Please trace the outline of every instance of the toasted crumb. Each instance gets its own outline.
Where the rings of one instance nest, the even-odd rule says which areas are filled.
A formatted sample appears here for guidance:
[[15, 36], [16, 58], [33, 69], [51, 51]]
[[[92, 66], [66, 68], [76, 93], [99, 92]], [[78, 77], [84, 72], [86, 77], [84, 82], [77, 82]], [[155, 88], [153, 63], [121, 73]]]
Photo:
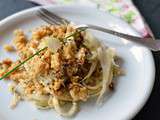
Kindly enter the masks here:
[[55, 54], [51, 56], [51, 68], [53, 68], [57, 71], [60, 70], [60, 67], [62, 63], [61, 57], [59, 56], [62, 56], [58, 53], [55, 53]]
[[70, 93], [74, 101], [83, 100], [81, 101], [86, 101], [88, 96], [88, 92], [86, 88], [78, 85], [73, 85], [72, 83]]
[[15, 50], [15, 48], [11, 45], [7, 44], [3, 46], [4, 50], [7, 52], [14, 52]]
[[21, 98], [17, 93], [15, 93], [14, 92], [13, 97], [11, 101], [10, 106], [13, 110], [17, 105], [18, 103], [21, 99]]
[[62, 86], [64, 81], [62, 80], [55, 80], [53, 87], [53, 88], [55, 91], [59, 90], [61, 86]]
[[13, 42], [17, 50], [20, 51], [25, 47], [27, 43], [27, 39], [24, 33], [21, 29], [18, 29], [14, 31], [15, 36]]
[[7, 58], [3, 60], [2, 63], [7, 65], [10, 66], [11, 66], [12, 62], [12, 60], [8, 58]]

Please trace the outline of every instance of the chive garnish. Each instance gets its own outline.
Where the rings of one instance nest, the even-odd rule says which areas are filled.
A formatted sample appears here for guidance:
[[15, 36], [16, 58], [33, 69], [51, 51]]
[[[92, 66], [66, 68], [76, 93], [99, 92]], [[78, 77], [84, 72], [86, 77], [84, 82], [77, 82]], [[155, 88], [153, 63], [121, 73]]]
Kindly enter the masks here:
[[74, 36], [79, 33], [86, 30], [88, 28], [82, 27], [81, 28], [77, 28], [77, 31], [65, 37], [66, 40], [68, 38]]
[[41, 49], [31, 56], [16, 66], [5, 74], [0, 78], [0, 80], [1, 80], [7, 77], [13, 72], [19, 68], [21, 66], [32, 58], [37, 55], [41, 52], [47, 48], [48, 47], [43, 47], [45, 48]]

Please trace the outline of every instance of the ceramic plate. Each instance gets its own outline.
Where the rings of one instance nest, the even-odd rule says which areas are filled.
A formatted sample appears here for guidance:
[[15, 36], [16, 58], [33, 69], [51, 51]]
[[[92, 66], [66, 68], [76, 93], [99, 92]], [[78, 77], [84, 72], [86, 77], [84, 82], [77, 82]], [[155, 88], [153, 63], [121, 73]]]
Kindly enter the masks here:
[[[105, 102], [101, 107], [95, 105], [94, 102], [88, 102], [81, 105], [81, 111], [71, 120], [107, 120], [127, 120], [132, 118], [142, 107], [148, 98], [152, 89], [154, 81], [155, 71], [153, 58], [151, 52], [146, 48], [111, 35], [102, 33], [97, 31], [91, 31], [95, 36], [105, 44], [116, 48], [118, 55], [122, 58], [124, 62], [123, 67], [126, 72], [126, 75], [119, 78], [116, 86], [116, 90], [112, 94]], [[109, 13], [105, 13], [100, 11], [95, 8], [82, 6], [76, 6], [72, 5], [70, 6], [48, 6], [47, 8], [55, 13], [75, 22], [80, 23], [88, 23], [97, 25], [116, 30], [122, 32], [134, 35], [139, 35], [131, 27], [120, 19], [110, 15]], [[0, 120], [54, 120], [67, 119], [59, 116], [54, 110], [39, 110], [34, 107], [31, 102], [22, 102], [13, 110], [9, 108], [9, 104], [12, 96], [8, 89], [8, 82], [2, 80], [0, 83]], [[30, 35], [30, 30], [40, 25], [46, 24], [45, 22], [38, 18], [35, 14], [38, 8], [39, 7], [35, 7], [15, 14], [5, 19], [0, 22], [0, 60], [9, 57], [16, 60], [16, 56], [13, 54], [7, 53], [3, 50], [2, 45], [6, 43], [10, 43], [12, 39], [13, 35], [13, 30], [18, 28], [22, 29]]]

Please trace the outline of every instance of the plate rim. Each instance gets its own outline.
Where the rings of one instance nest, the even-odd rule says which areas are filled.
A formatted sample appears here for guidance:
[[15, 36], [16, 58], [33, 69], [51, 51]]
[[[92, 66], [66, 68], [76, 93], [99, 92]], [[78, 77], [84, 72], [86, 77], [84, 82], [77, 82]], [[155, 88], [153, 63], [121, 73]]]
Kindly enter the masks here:
[[[151, 83], [150, 81], [150, 87], [148, 89], [148, 93], [146, 93], [146, 94], [142, 101], [138, 102], [140, 103], [140, 106], [138, 107], [133, 111], [131, 111], [130, 115], [128, 114], [126, 114], [126, 118], [124, 119], [131, 119], [143, 108], [150, 96], [153, 88], [154, 87], [156, 71], [155, 66], [155, 64], [152, 52], [147, 48], [145, 48], [145, 50], [150, 58], [151, 64], [150, 66], [152, 73], [150, 77], [151, 81], [150, 79]], [[14, 13], [14, 14], [9, 16], [5, 18], [0, 21], [0, 26], [2, 26], [8, 22], [9, 21], [20, 16], [21, 15], [23, 15], [30, 12], [38, 10], [38, 8], [40, 8], [43, 6], [37, 6], [35, 7], [30, 8]], [[48, 5], [44, 6], [44, 7], [52, 9], [55, 9], [60, 7], [65, 8], [70, 7], [74, 8], [74, 7], [78, 8], [81, 7], [85, 7], [94, 9], [96, 8], [92, 6], [80, 5], [76, 5], [76, 6], [73, 4], [69, 5]], [[117, 17], [113, 15], [108, 12], [106, 13], [108, 14], [114, 18], [114, 19], [118, 19], [123, 22], [124, 22], [124, 21]], [[136, 35], [140, 36], [140, 34], [134, 30], [131, 26], [128, 25], [128, 28], [129, 26], [131, 30], [132, 29], [136, 34]], [[102, 11], [100, 11], [104, 13], [106, 12]]]

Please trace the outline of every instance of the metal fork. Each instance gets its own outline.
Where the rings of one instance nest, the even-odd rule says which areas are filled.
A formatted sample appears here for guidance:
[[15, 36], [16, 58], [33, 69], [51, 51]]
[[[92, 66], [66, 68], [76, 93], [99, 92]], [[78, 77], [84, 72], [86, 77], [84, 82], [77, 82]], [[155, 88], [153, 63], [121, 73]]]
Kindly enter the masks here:
[[[142, 38], [126, 34], [118, 32], [102, 27], [94, 25], [88, 24], [85, 24], [77, 26], [77, 28], [83, 28], [92, 29], [100, 31], [114, 35], [119, 37], [124, 38], [127, 40], [137, 43], [146, 47], [154, 51], [159, 51], [160, 49], [160, 41], [159, 39], [147, 38]], [[63, 24], [68, 24], [72, 21], [70, 21], [55, 14], [56, 13], [51, 12], [46, 9], [42, 7], [41, 8], [40, 7], [36, 13], [36, 15], [40, 17], [41, 19], [50, 24], [62, 25]]]

